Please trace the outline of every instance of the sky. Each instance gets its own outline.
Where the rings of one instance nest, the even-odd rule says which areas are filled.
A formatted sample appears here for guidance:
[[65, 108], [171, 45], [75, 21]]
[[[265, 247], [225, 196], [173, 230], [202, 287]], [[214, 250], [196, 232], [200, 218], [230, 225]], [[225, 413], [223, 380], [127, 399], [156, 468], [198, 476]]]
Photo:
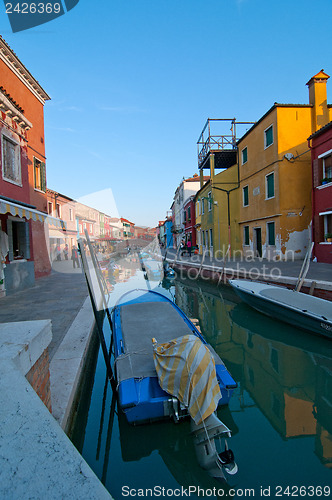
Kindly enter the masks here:
[[[75, 199], [93, 199], [97, 209], [110, 211], [109, 215], [125, 217], [138, 225], [154, 227], [163, 220], [170, 209], [176, 189], [183, 179], [197, 173], [197, 141], [207, 118], [235, 118], [239, 121], [256, 121], [275, 103], [308, 103], [307, 81], [322, 69], [332, 75], [332, 33], [328, 21], [332, 13], [332, 0], [172, 0], [80, 0], [77, 6], [62, 16], [46, 24], [13, 34], [2, 2], [0, 6], [0, 33], [20, 59], [51, 97], [44, 106], [48, 187]], [[328, 86], [328, 103], [332, 102], [332, 82]], [[244, 133], [246, 128], [239, 129], [239, 134]]]

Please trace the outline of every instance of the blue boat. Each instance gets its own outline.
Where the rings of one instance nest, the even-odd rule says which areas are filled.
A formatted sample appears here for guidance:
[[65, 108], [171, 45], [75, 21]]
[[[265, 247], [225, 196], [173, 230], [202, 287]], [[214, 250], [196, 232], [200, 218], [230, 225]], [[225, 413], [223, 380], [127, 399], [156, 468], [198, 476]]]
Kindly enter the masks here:
[[227, 405], [233, 392], [237, 385], [220, 358], [211, 346], [207, 344], [199, 331], [178, 306], [162, 294], [151, 290], [134, 290], [124, 294], [118, 301], [112, 311], [112, 319], [115, 359], [115, 373], [117, 384], [119, 406], [124, 413], [128, 422], [134, 424], [139, 424], [151, 421], [169, 418], [177, 420], [188, 415], [188, 409], [175, 397], [161, 389], [154, 363], [152, 338], [157, 338], [159, 342], [166, 342], [188, 335], [195, 335], [210, 351], [215, 361], [216, 375], [221, 395], [218, 405]]

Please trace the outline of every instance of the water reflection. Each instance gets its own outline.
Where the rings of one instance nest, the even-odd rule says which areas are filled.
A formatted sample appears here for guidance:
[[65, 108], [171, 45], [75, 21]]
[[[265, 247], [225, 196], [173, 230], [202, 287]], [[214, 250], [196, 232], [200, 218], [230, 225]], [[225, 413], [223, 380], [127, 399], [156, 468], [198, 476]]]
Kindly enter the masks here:
[[[240, 472], [228, 482], [239, 488], [253, 488], [257, 497], [262, 486], [306, 484], [323, 485], [331, 484], [330, 470], [332, 463], [332, 343], [327, 339], [321, 339], [264, 316], [242, 303], [229, 287], [210, 285], [205, 282], [169, 280], [146, 282], [137, 257], [127, 256], [106, 269], [105, 276], [112, 284], [111, 305], [122, 294], [132, 288], [154, 288], [172, 298], [190, 318], [197, 319], [202, 332], [224, 361], [238, 385], [229, 406], [218, 410], [218, 416], [232, 431], [230, 445], [235, 453]], [[176, 425], [171, 422], [133, 427], [129, 425], [118, 411], [109, 384], [105, 384], [105, 367], [100, 353], [98, 359], [94, 355], [78, 403], [78, 409], [71, 433], [71, 438], [87, 461], [115, 498], [121, 498], [123, 485], [135, 488], [152, 488], [157, 485], [167, 488], [187, 487], [194, 485], [207, 489], [223, 487], [225, 492], [230, 486], [221, 486], [198, 465], [188, 421]]]
[[197, 317], [204, 335], [215, 348], [243, 389], [248, 392], [252, 400], [268, 419], [283, 439], [308, 436], [315, 436], [315, 452], [325, 466], [332, 467], [332, 346], [328, 339], [321, 339], [287, 325], [265, 317], [242, 302], [235, 304], [236, 299], [226, 287], [211, 290], [196, 282], [176, 282], [176, 302], [188, 315]]

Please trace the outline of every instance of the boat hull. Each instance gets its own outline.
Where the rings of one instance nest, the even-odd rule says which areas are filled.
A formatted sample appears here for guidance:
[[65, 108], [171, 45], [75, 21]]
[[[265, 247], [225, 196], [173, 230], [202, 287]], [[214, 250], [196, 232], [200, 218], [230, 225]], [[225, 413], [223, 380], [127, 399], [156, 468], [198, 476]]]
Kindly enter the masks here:
[[[279, 302], [270, 298], [262, 296], [260, 290], [256, 287], [253, 289], [242, 287], [242, 280], [230, 280], [229, 282], [239, 297], [250, 306], [262, 313], [296, 327], [321, 336], [332, 339], [332, 322], [326, 317], [317, 315], [313, 311], [304, 308], [302, 309], [293, 307], [291, 303], [292, 294], [298, 294], [301, 292], [295, 292], [284, 288], [278, 287], [279, 295], [283, 298], [284, 302]], [[305, 296], [304, 294], [305, 306], [303, 307], [308, 307], [308, 302], [310, 296]], [[272, 285], [262, 284], [264, 290]], [[324, 300], [313, 297], [314, 300]], [[281, 294], [284, 289], [284, 295]], [[315, 304], [313, 300], [313, 309]], [[272, 286], [273, 289], [278, 288]], [[332, 303], [331, 308], [332, 311]]]

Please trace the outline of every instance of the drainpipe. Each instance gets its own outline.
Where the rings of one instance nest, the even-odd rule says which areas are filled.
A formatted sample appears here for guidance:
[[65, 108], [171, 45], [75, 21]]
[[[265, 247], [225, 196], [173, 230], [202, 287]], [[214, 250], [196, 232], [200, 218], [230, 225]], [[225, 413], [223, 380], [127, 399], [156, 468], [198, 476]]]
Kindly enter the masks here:
[[316, 249], [315, 232], [315, 223], [316, 203], [315, 194], [314, 179], [314, 175], [312, 157], [312, 150], [311, 141], [312, 140], [308, 139], [308, 146], [311, 152], [311, 156], [312, 176], [312, 226], [311, 230], [312, 234], [312, 241], [314, 245], [313, 249], [314, 257], [316, 257], [316, 252], [315, 254]]

